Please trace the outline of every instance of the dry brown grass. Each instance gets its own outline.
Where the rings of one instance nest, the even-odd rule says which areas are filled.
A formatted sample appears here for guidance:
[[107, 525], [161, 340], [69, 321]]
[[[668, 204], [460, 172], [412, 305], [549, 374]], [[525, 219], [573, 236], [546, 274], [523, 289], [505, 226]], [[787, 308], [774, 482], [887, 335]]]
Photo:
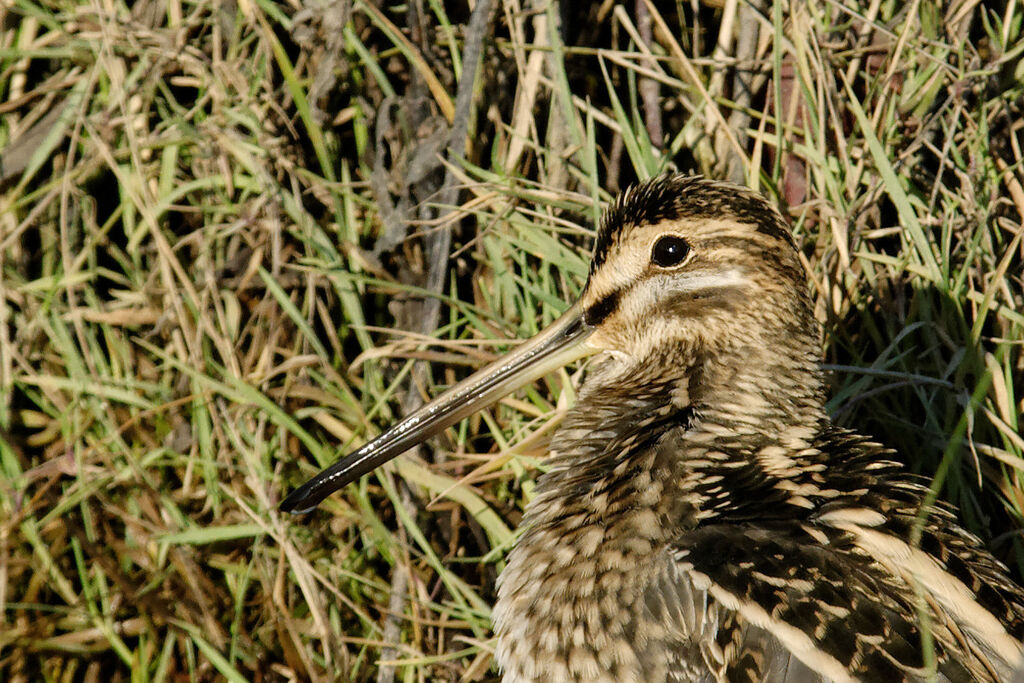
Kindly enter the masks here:
[[[469, 115], [456, 111], [469, 11], [464, 4], [340, 2], [66, 3], [28, 0], [0, 6], [0, 522], [0, 680], [480, 680], [492, 675], [489, 612], [497, 577], [551, 431], [574, 393], [567, 372], [461, 426], [433, 448], [348, 488], [307, 521], [280, 515], [275, 504], [298, 482], [498, 350], [496, 340], [533, 333], [577, 293], [586, 275], [588, 229], [611, 192], [671, 165], [752, 184], [787, 206], [802, 243], [827, 338], [837, 417], [896, 447], [1020, 575], [1024, 548], [1020, 542], [1024, 308], [1021, 11], [1018, 3], [867, 3], [810, 2], [756, 10], [732, 1], [652, 5], [648, 27], [630, 2], [564, 10], [503, 0], [490, 22]], [[453, 119], [469, 129], [447, 152]]]

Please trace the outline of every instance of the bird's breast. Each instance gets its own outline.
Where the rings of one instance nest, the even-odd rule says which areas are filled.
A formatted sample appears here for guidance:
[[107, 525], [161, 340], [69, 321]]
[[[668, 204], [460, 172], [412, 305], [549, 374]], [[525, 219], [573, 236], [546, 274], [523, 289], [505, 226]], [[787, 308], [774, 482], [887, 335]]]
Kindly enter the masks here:
[[[712, 639], [705, 593], [688, 590], [689, 583], [678, 574], [669, 546], [687, 524], [680, 514], [682, 496], [675, 449], [663, 447], [673, 441], [670, 428], [659, 436], [648, 435], [641, 426], [635, 432], [620, 430], [607, 439], [576, 443], [570, 450], [555, 456], [552, 468], [540, 478], [536, 496], [526, 510], [523, 532], [500, 578], [493, 623], [499, 640], [497, 656], [507, 681], [662, 681], [692, 658], [699, 659], [700, 641]], [[571, 424], [562, 436], [572, 435]]]
[[[712, 637], [713, 629], [707, 625], [706, 594], [694, 591], [688, 597], [689, 609], [680, 609], [679, 592], [685, 590], [665, 545], [652, 538], [643, 512], [623, 521], [621, 530], [585, 525], [564, 536], [552, 528], [527, 533], [510, 555], [507, 566], [500, 579], [498, 599], [494, 609], [494, 622], [498, 640], [497, 658], [506, 683], [522, 681], [581, 682], [655, 682], [667, 680], [671, 664], [677, 671], [689, 648], [698, 660], [700, 648], [695, 638], [682, 638], [684, 634]], [[684, 612], [697, 621], [681, 628]]]

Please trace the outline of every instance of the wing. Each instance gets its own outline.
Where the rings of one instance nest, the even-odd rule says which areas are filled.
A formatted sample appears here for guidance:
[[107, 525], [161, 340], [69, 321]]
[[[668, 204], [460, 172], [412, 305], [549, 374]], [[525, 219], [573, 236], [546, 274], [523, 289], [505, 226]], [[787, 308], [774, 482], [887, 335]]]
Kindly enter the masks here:
[[675, 552], [678, 570], [698, 591], [703, 590], [725, 610], [736, 614], [731, 627], [720, 629], [718, 641], [724, 666], [724, 680], [781, 680], [779, 671], [800, 671], [796, 680], [814, 680], [815, 676], [834, 681], [882, 680], [889, 681], [913, 681], [925, 679], [933, 660], [942, 679], [953, 682], [1008, 680], [1020, 656], [1019, 646], [1008, 635], [991, 632], [983, 647], [946, 607], [948, 595], [935, 595], [927, 585], [914, 586], [866, 551], [856, 534], [844, 529], [793, 522], [762, 526], [725, 524], [705, 527], [689, 533]]
[[728, 609], [707, 590], [696, 585], [682, 563], [666, 556], [662, 571], [643, 591], [644, 616], [634, 622], [635, 644], [643, 648], [639, 658], [646, 663], [659, 663], [645, 672], [645, 680], [662, 680], [673, 683], [818, 683], [824, 680], [782, 648], [777, 640], [762, 629], [752, 625], [737, 611]]

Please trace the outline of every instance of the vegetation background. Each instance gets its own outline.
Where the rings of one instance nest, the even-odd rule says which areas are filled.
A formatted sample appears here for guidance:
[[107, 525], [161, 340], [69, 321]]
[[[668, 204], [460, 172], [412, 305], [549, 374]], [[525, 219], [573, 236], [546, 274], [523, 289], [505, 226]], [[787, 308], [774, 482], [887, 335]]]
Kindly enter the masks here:
[[307, 519], [282, 515], [275, 508], [285, 492], [425, 399], [554, 318], [584, 283], [593, 225], [604, 202], [632, 181], [672, 168], [736, 180], [767, 193], [793, 220], [821, 321], [836, 418], [894, 447], [1021, 578], [1024, 565], [1021, 411], [1024, 406], [1024, 161], [1024, 8], [1015, 0], [652, 1], [438, 0], [137, 0], [4, 0], [0, 5], [0, 679], [7, 681], [424, 680], [475, 681], [494, 677], [489, 612], [498, 575], [552, 432], [572, 400], [578, 369], [566, 370], [449, 431], [446, 436], [332, 498]]

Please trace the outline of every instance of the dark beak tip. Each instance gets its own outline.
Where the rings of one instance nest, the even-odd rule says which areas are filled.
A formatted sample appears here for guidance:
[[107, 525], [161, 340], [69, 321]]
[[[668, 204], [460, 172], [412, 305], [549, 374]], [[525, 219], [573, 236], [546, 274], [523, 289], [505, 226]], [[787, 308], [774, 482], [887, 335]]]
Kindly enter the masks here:
[[301, 488], [294, 491], [285, 498], [278, 506], [281, 511], [296, 515], [306, 514], [312, 512], [318, 507], [320, 501], [310, 501], [307, 494]]

